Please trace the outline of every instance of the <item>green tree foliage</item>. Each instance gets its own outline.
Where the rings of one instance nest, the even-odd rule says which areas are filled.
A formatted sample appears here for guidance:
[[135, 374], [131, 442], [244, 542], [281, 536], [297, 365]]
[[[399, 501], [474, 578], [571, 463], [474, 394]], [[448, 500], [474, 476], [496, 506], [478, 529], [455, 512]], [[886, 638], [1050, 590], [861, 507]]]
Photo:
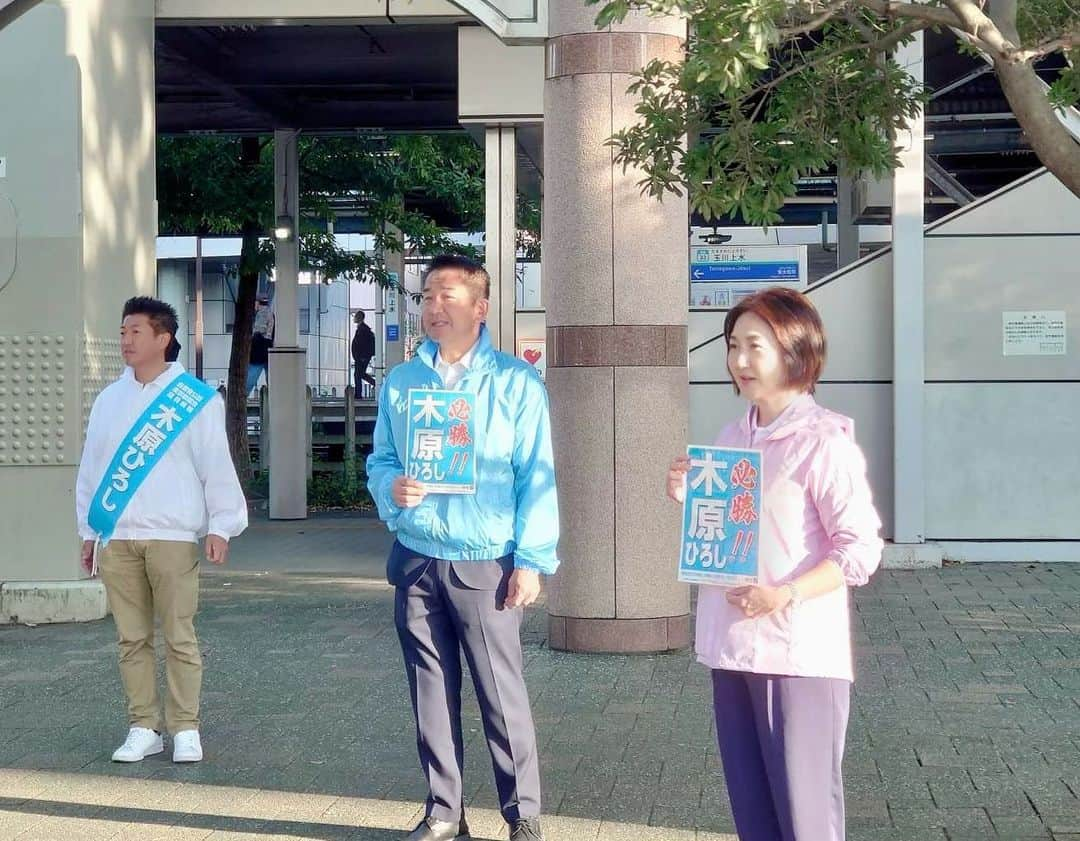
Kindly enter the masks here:
[[[639, 97], [640, 122], [613, 134], [616, 161], [643, 169], [642, 191], [656, 198], [688, 189], [691, 208], [710, 220], [733, 213], [754, 224], [776, 223], [783, 201], [795, 193], [797, 179], [835, 165], [850, 173], [868, 172], [881, 176], [897, 165], [895, 134], [922, 105], [926, 95], [893, 59], [895, 48], [930, 28], [954, 31], [961, 44], [991, 60], [1005, 93], [1037, 156], [1072, 190], [1080, 196], [1080, 147], [1061, 125], [1052, 109], [1075, 104], [1080, 94], [1080, 8], [1065, 0], [1008, 0], [985, 7], [974, 0], [910, 3], [887, 0], [833, 0], [794, 3], [782, 0], [586, 0], [601, 7], [596, 22], [601, 27], [622, 21], [631, 10], [686, 17], [690, 26], [684, 63], [654, 60], [641, 71], [630, 89]], [[1066, 66], [1047, 92], [1036, 77], [1034, 63], [1056, 52], [1065, 55]]]
[[[300, 268], [317, 272], [325, 279], [345, 278], [390, 285], [392, 281], [381, 255], [405, 250], [420, 255], [454, 252], [482, 258], [473, 247], [458, 245], [424, 208], [438, 207], [467, 233], [484, 230], [484, 153], [465, 135], [300, 137]], [[165, 136], [157, 140], [159, 232], [164, 235], [240, 235], [243, 240], [228, 379], [227, 424], [234, 461], [243, 479], [251, 476], [246, 434], [246, 396], [244, 392], [258, 275], [274, 265], [274, 245], [269, 235], [274, 223], [272, 141], [255, 137]], [[362, 215], [375, 240], [373, 253], [350, 253], [338, 247], [327, 226], [341, 210]], [[524, 241], [535, 242], [529, 231], [539, 233], [535, 204], [523, 198], [518, 204]]]

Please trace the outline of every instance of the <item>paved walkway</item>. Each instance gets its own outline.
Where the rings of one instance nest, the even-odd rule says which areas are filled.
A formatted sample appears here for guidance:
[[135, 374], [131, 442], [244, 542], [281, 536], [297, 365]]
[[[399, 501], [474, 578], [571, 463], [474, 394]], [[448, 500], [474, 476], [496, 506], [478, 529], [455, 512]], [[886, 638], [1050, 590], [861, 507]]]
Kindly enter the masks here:
[[[128, 767], [108, 761], [125, 728], [111, 620], [83, 625], [0, 628], [0, 839], [75, 841], [79, 839], [321, 839], [327, 841], [394, 841], [417, 820], [424, 792], [415, 754], [411, 720], [392, 618], [391, 592], [380, 577], [388, 539], [371, 519], [320, 518], [300, 523], [257, 523], [236, 543], [229, 571], [206, 571], [199, 624], [206, 665], [203, 732], [207, 759], [197, 766], [173, 766], [165, 754]], [[846, 765], [850, 840], [857, 841], [1080, 840], [1080, 566], [989, 565], [879, 574], [856, 598], [858, 673]], [[547, 649], [542, 611], [533, 610], [525, 628], [527, 671], [540, 736], [548, 841], [735, 841], [711, 730], [707, 676], [686, 653], [660, 656], [579, 656]], [[475, 699], [467, 699], [467, 787], [473, 832], [478, 839], [503, 839]]]

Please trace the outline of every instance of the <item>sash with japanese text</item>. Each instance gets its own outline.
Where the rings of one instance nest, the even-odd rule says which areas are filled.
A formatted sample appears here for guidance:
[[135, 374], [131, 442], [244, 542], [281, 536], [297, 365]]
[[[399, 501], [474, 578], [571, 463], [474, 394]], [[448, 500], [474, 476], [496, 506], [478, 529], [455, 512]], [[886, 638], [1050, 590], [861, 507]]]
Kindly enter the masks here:
[[215, 397], [215, 389], [185, 371], [170, 382], [136, 421], [119, 446], [90, 504], [88, 520], [90, 527], [98, 534], [102, 547], [108, 543], [122, 514], [142, 483], [193, 419]]
[[687, 475], [683, 517], [682, 547], [677, 578], [683, 582], [731, 586], [757, 583], [762, 479], [761, 452], [757, 450], [691, 446], [687, 450], [691, 466]]
[[428, 493], [475, 493], [475, 395], [471, 393], [439, 389], [410, 389], [408, 399], [407, 459], [405, 470], [408, 476], [421, 482]]

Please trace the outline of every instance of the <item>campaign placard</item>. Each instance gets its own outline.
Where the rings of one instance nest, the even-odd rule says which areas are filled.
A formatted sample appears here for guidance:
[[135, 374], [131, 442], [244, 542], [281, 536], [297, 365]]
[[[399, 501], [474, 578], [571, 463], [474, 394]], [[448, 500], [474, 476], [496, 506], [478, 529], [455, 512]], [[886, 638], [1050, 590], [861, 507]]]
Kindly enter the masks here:
[[686, 496], [684, 501], [682, 547], [678, 570], [678, 580], [691, 583], [733, 586], [757, 583], [762, 483], [761, 452], [757, 450], [695, 446], [686, 448], [691, 464], [686, 478]]
[[410, 389], [408, 397], [407, 456], [405, 467], [406, 475], [423, 483], [428, 493], [475, 493], [475, 460], [476, 452], [475, 419], [475, 394], [439, 389]]

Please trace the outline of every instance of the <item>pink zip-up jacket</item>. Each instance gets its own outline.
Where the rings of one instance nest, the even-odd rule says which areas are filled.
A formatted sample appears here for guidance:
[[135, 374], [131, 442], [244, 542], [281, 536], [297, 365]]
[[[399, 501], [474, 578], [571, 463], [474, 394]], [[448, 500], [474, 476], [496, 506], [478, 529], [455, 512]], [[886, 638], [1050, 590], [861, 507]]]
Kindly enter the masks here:
[[[841, 568], [846, 586], [754, 620], [726, 601], [724, 587], [700, 585], [696, 626], [696, 650], [699, 661], [708, 667], [767, 674], [853, 679], [848, 587], [864, 585], [880, 562], [883, 544], [879, 534], [881, 523], [873, 504], [863, 454], [855, 442], [852, 419], [820, 407], [810, 395], [803, 395], [785, 410], [772, 433], [753, 447], [762, 451], [763, 488], [759, 558], [759, 583], [775, 586], [786, 584], [830, 557]], [[752, 409], [740, 420], [725, 427], [715, 443], [721, 447], [752, 448]]]

